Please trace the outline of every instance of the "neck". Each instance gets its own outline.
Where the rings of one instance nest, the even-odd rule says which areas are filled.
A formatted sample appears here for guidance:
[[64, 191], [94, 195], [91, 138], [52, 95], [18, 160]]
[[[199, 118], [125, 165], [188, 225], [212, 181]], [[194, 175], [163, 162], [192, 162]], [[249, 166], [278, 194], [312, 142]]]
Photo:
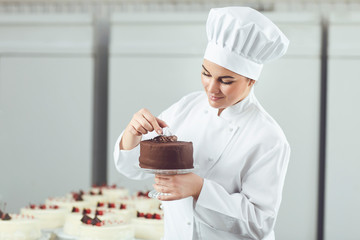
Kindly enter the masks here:
[[226, 108], [222, 108], [218, 109], [218, 116], [220, 116], [221, 112]]

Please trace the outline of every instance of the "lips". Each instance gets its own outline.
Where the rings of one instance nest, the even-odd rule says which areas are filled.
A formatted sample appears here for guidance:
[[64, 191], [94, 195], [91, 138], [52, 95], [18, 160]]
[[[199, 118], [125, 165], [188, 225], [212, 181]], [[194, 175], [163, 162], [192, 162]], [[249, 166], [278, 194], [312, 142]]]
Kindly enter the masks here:
[[212, 101], [217, 101], [223, 98], [224, 97], [221, 97], [209, 95], [209, 99]]

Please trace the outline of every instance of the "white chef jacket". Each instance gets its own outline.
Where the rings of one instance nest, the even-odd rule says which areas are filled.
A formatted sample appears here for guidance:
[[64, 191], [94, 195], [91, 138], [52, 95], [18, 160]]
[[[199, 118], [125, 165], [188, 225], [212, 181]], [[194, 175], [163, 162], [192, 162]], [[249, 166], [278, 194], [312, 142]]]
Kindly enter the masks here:
[[[290, 147], [282, 130], [278, 125], [262, 107], [251, 90], [248, 96], [240, 102], [227, 108], [218, 116], [218, 110], [210, 106], [205, 92], [196, 92], [189, 94], [160, 114], [159, 118], [165, 121], [180, 141], [193, 141], [194, 155], [194, 162], [198, 166], [195, 173], [204, 178], [203, 188], [196, 202], [190, 197], [184, 199], [172, 201], [163, 201], [165, 231], [164, 240], [184, 240], [253, 239], [274, 240], [274, 227], [281, 200], [283, 186], [290, 154]], [[131, 150], [119, 150], [120, 135], [115, 145], [114, 158], [116, 167], [119, 172], [132, 179], [143, 179], [154, 175], [142, 172], [138, 167], [139, 145]], [[153, 132], [143, 136], [143, 139], [149, 139], [157, 135]]]

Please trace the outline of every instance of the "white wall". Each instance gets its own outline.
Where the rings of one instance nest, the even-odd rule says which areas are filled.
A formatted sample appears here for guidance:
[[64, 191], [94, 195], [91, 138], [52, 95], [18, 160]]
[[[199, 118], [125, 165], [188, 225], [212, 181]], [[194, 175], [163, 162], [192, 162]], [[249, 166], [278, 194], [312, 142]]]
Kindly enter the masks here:
[[255, 91], [257, 96], [264, 107], [278, 122], [284, 131], [290, 144], [291, 150], [291, 155], [283, 193], [283, 199], [278, 218], [275, 232], [277, 239], [307, 240], [316, 239], [317, 223], [319, 146], [320, 102], [320, 67], [321, 35], [320, 16], [316, 14], [304, 13], [268, 13], [268, 17], [274, 21], [290, 40], [290, 44], [287, 54], [281, 59], [265, 65], [260, 79], [256, 85]]
[[92, 93], [93, 89], [92, 20], [89, 15], [65, 15], [61, 16], [49, 15], [0, 15], [0, 22], [0, 154], [0, 201], [7, 202], [7, 212], [18, 212], [19, 208], [32, 203], [39, 204], [44, 202], [47, 197], [62, 195], [72, 190], [90, 187], [92, 131]]
[[351, 240], [359, 239], [358, 228], [359, 230], [360, 196], [360, 177], [359, 173], [360, 165], [360, 154], [359, 150], [360, 142], [359, 138], [360, 134], [360, 113], [358, 105], [360, 104], [360, 49], [359, 45], [360, 39], [360, 12], [344, 12], [344, 13], [331, 14], [329, 24], [329, 55], [328, 78], [327, 132], [326, 159], [326, 185], [325, 240], [332, 240], [342, 239]]

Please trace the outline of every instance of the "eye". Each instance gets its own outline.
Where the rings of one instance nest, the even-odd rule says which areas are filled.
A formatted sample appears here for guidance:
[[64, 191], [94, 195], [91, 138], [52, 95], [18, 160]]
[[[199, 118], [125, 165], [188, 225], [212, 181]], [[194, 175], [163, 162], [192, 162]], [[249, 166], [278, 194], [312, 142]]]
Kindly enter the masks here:
[[229, 85], [233, 83], [233, 81], [229, 81], [225, 82], [223, 80], [219, 79], [219, 82], [222, 84]]
[[202, 76], [203, 75], [207, 77], [211, 77], [211, 75], [206, 73], [207, 72], [202, 72]]

